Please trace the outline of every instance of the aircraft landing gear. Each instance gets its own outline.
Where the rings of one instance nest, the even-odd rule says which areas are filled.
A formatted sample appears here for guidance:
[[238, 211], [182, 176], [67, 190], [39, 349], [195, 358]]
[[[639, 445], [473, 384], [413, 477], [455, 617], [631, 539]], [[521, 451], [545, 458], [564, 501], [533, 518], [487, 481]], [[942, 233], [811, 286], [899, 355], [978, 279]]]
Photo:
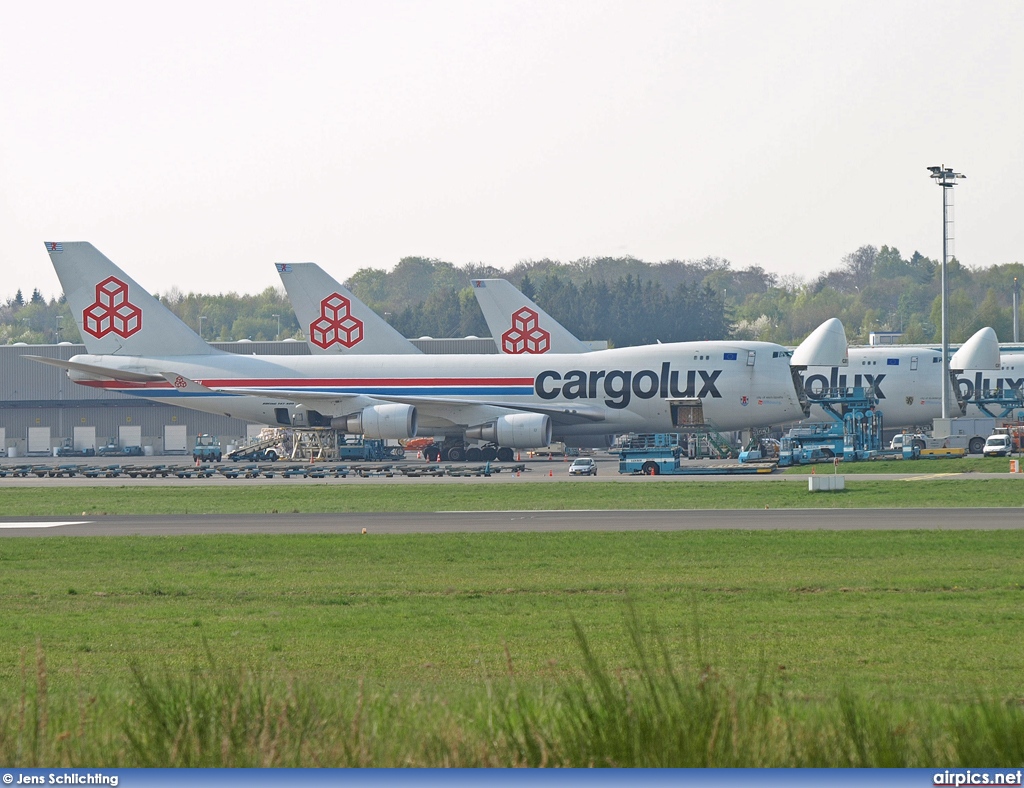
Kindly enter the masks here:
[[426, 460], [432, 462], [444, 461], [449, 462], [492, 462], [496, 460], [500, 462], [512, 462], [515, 458], [515, 451], [508, 447], [500, 447], [494, 444], [490, 444], [483, 446], [467, 446], [462, 443], [450, 443], [446, 442], [442, 444], [431, 444], [423, 449], [423, 455]]

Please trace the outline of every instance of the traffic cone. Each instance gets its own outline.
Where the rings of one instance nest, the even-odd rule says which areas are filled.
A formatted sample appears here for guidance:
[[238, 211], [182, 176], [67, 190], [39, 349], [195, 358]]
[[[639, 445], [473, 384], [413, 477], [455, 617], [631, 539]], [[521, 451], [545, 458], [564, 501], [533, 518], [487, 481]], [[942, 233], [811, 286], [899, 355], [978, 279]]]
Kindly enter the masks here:
[[550, 471], [549, 469], [549, 477], [553, 477], [553, 471]]
[[815, 472], [815, 467], [813, 464], [812, 467], [811, 475], [816, 475]]
[[417, 454], [417, 459], [422, 459], [422, 451], [418, 451]]
[[521, 452], [517, 452], [516, 460], [517, 462], [521, 461]]

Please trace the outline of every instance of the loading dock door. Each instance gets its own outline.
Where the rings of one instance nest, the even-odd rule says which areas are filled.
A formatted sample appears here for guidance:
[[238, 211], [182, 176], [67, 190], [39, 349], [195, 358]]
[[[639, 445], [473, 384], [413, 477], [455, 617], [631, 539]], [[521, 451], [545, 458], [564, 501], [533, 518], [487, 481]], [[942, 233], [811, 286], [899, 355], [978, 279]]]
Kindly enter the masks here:
[[165, 425], [164, 430], [164, 453], [174, 452], [187, 453], [187, 425]]
[[122, 425], [118, 427], [118, 434], [119, 446], [122, 448], [132, 446], [141, 446], [141, 426], [129, 425]]
[[93, 426], [76, 427], [73, 430], [74, 434], [73, 441], [75, 451], [96, 450], [96, 428]]
[[51, 454], [50, 427], [29, 427], [27, 438], [27, 453], [38, 453]]
[[702, 401], [698, 398], [693, 399], [669, 400], [673, 425], [678, 428], [685, 429], [698, 427], [704, 424]]

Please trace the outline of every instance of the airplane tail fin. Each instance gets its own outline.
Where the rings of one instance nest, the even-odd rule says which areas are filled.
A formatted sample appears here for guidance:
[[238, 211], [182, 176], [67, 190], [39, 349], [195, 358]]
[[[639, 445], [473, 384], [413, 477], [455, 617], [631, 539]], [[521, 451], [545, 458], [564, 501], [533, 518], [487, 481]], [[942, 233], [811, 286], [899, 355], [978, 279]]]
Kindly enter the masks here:
[[500, 353], [516, 354], [563, 353], [578, 353], [589, 352], [591, 348], [582, 342], [505, 279], [479, 279], [472, 281], [475, 294], [489, 329]]
[[376, 355], [419, 354], [420, 350], [315, 263], [277, 263], [276, 266], [300, 325], [306, 333], [310, 351], [314, 354]]
[[55, 269], [88, 353], [98, 355], [136, 355], [145, 356], [204, 355], [218, 353], [176, 316], [88, 242], [47, 242], [45, 246]]

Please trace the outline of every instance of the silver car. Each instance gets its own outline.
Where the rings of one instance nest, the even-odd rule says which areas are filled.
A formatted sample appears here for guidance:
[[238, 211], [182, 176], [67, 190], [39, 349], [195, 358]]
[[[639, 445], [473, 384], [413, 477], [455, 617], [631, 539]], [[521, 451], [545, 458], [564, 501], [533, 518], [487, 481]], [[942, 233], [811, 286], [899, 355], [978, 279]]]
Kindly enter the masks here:
[[578, 458], [573, 461], [569, 467], [569, 475], [588, 475], [597, 476], [597, 466], [595, 461], [591, 458]]

